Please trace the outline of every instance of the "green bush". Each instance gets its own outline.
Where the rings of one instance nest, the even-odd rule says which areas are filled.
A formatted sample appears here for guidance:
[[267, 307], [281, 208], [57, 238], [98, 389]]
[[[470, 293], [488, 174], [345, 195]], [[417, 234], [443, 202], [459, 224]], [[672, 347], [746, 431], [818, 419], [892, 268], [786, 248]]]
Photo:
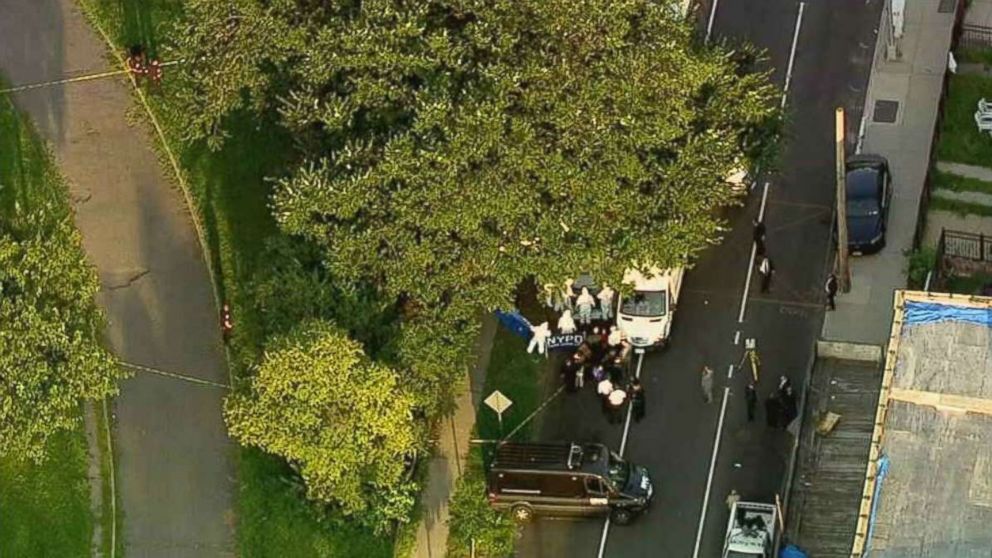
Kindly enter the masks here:
[[485, 476], [481, 450], [476, 446], [470, 453], [467, 470], [459, 480], [450, 502], [449, 534], [447, 553], [448, 558], [468, 558], [471, 554], [471, 543], [475, 540], [475, 556], [479, 558], [498, 558], [512, 555], [517, 531], [516, 527], [507, 514], [495, 511], [489, 505], [486, 498]]
[[914, 251], [908, 253], [908, 284], [910, 288], [917, 289], [922, 289], [925, 285], [927, 274], [936, 267], [936, 250], [931, 247], [922, 247]]

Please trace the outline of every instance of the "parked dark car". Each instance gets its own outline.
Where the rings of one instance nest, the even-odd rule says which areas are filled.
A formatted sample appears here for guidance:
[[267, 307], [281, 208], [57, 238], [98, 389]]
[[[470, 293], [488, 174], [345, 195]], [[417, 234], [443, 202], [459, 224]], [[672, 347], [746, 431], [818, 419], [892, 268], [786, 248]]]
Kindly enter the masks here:
[[498, 448], [487, 475], [487, 494], [491, 507], [508, 511], [517, 522], [528, 522], [536, 515], [565, 516], [586, 516], [609, 515], [614, 524], [626, 525], [649, 508], [654, 491], [647, 469], [628, 462], [601, 444], [564, 443], [505, 443]]
[[874, 254], [884, 248], [888, 213], [892, 194], [891, 177], [887, 160], [879, 155], [861, 154], [847, 159], [845, 171], [848, 246], [851, 255]]

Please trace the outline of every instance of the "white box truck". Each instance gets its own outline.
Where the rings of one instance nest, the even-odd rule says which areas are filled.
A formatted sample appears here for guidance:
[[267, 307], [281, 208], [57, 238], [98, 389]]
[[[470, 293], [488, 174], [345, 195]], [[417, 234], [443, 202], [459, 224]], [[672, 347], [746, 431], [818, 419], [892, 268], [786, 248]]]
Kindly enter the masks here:
[[683, 267], [661, 270], [655, 266], [646, 272], [631, 268], [625, 271], [624, 282], [633, 288], [633, 292], [628, 296], [620, 295], [617, 314], [617, 326], [625, 335], [634, 348], [642, 350], [654, 347], [664, 347], [668, 342], [674, 313], [676, 309], [685, 271]]
[[731, 507], [727, 530], [721, 558], [773, 558], [775, 536], [778, 519], [778, 508], [773, 504], [745, 501], [735, 501]]

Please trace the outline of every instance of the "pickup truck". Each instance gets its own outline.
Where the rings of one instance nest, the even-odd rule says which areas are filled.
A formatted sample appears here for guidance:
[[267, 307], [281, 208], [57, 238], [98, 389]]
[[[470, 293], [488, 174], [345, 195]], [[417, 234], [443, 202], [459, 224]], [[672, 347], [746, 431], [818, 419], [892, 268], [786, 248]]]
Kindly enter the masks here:
[[775, 537], [778, 519], [778, 508], [773, 504], [744, 501], [737, 501], [732, 505], [721, 558], [773, 558]]

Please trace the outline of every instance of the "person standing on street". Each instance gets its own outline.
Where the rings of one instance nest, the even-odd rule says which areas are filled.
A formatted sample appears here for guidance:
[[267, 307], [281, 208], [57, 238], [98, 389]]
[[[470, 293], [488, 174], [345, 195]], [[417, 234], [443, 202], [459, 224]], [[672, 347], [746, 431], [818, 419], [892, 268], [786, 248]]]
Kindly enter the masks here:
[[645, 392], [638, 378], [632, 380], [629, 390], [629, 393], [634, 421], [638, 423], [643, 419], [646, 409]]
[[735, 504], [740, 501], [740, 496], [738, 492], [733, 488], [728, 495], [726, 499], [726, 503], [728, 507], [728, 511], [732, 511]]
[[714, 380], [713, 375], [713, 370], [708, 366], [703, 366], [701, 373], [701, 388], [704, 400], [707, 404], [712, 403], [713, 397], [713, 384]]
[[753, 238], [756, 248], [756, 255], [763, 256], [765, 252], [766, 227], [762, 220], [755, 218], [753, 221]]
[[617, 388], [612, 391], [607, 398], [607, 402], [609, 409], [609, 421], [613, 424], [618, 424], [623, 422], [622, 410], [627, 398], [627, 393], [622, 389]]
[[834, 273], [830, 273], [827, 278], [825, 284], [825, 290], [827, 298], [827, 302], [828, 310], [832, 311], [835, 310], [835, 297], [838, 290], [838, 283], [837, 278]]
[[770, 290], [771, 280], [774, 273], [774, 267], [770, 259], [766, 256], [762, 256], [758, 268], [759, 273], [761, 276], [761, 292], [766, 293]]
[[755, 386], [753, 382], [749, 382], [746, 388], [745, 394], [747, 413], [747, 419], [749, 423], [754, 421], [756, 409], [757, 398]]
[[572, 393], [576, 392], [579, 387], [581, 387], [578, 382], [580, 367], [573, 357], [569, 356], [563, 363], [561, 369], [561, 374], [564, 385], [567, 392]]
[[597, 393], [600, 397], [604, 414], [609, 414], [608, 396], [615, 390], [613, 384], [607, 379], [603, 379], [597, 383], [596, 387]]

